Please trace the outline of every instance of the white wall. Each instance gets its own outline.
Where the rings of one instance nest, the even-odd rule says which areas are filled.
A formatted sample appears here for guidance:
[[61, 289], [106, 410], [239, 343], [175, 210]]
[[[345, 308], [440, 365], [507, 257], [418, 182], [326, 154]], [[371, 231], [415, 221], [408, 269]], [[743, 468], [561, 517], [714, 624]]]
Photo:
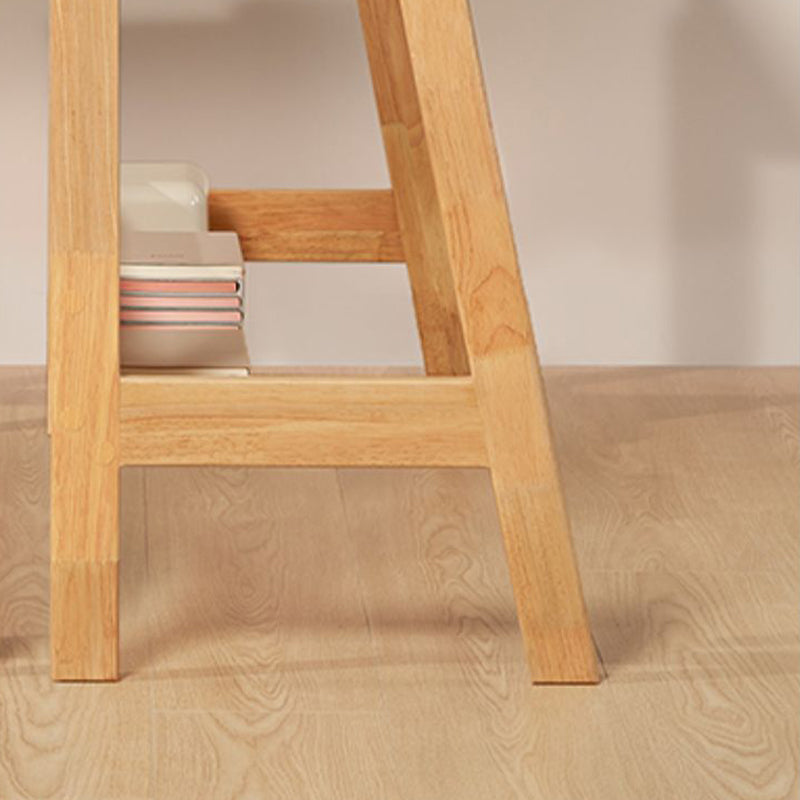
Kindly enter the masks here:
[[[798, 10], [793, 0], [472, 0], [526, 282], [544, 361], [551, 363], [789, 363], [798, 361], [800, 287], [798, 276]], [[219, 187], [373, 187], [387, 182], [354, 0], [210, 0], [165, 4], [160, 0], [125, 0], [123, 42], [123, 151], [126, 158], [190, 159], [204, 166]], [[45, 290], [46, 4], [44, 0], [0, 0], [0, 364], [44, 361]], [[406, 279], [402, 267], [252, 265], [249, 274], [249, 337], [256, 362], [312, 364], [413, 363], [419, 358]]]

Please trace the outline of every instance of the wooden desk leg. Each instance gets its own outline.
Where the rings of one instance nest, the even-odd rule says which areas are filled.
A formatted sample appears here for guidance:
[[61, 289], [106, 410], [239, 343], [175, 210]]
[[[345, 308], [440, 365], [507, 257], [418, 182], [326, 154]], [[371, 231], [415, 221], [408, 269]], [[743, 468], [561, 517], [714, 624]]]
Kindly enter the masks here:
[[51, 641], [52, 675], [55, 680], [112, 680], [118, 677], [118, 520], [119, 411], [118, 290], [118, 0], [51, 0], [50, 240], [48, 382], [51, 431]]
[[469, 364], [452, 276], [448, 266], [446, 239], [441, 219], [436, 212], [437, 198], [430, 161], [431, 156], [426, 140], [417, 138], [421, 128], [419, 103], [399, 8], [395, 0], [359, 0], [360, 11], [390, 174], [397, 208], [426, 370], [429, 375], [469, 375]]
[[401, 195], [404, 183], [413, 183], [419, 198], [421, 232], [415, 246], [442, 268], [445, 264], [453, 276], [447, 286], [454, 287], [482, 415], [497, 503], [521, 625], [534, 682], [597, 682], [598, 667], [587, 619], [551, 438], [544, 394], [526, 300], [524, 296], [474, 38], [468, 0], [360, 0], [373, 63], [380, 92], [392, 114], [385, 117], [394, 149], [402, 152], [403, 164], [391, 173]]

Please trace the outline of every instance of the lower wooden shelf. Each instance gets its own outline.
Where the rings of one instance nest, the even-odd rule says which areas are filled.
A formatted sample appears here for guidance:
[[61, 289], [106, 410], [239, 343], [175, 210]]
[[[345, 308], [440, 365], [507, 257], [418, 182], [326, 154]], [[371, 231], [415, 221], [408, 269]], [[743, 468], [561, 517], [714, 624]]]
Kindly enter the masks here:
[[471, 378], [278, 377], [218, 378], [126, 376], [121, 379], [121, 464], [134, 465], [369, 466], [488, 466], [482, 424]]

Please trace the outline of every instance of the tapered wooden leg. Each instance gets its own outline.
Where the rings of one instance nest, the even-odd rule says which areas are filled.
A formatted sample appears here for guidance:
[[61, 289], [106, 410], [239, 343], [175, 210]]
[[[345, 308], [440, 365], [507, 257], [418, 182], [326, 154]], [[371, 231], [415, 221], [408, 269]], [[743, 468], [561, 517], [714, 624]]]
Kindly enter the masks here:
[[119, 440], [118, 288], [118, 0], [51, 0], [50, 260], [48, 377], [51, 441], [51, 653], [54, 680], [112, 680], [118, 678], [118, 486]]
[[587, 619], [553, 447], [532, 329], [519, 271], [467, 0], [360, 0], [374, 61], [390, 63], [392, 75], [405, 74], [401, 88], [378, 73], [379, 96], [394, 99], [384, 117], [394, 149], [403, 153], [404, 167], [398, 169], [401, 194], [405, 180], [422, 185], [407, 193], [426, 198], [419, 222], [425, 231], [409, 230], [418, 250], [451, 270], [456, 295], [484, 428], [491, 471], [519, 615], [533, 679], [538, 682], [597, 682], [598, 667]]
[[397, 209], [426, 369], [428, 375], [463, 375], [469, 373], [469, 365], [452, 274], [448, 266], [447, 247], [431, 165], [431, 153], [425, 138], [421, 136], [421, 120], [419, 99], [412, 69], [399, 4], [384, 0], [359, 0], [360, 10], [384, 141]]

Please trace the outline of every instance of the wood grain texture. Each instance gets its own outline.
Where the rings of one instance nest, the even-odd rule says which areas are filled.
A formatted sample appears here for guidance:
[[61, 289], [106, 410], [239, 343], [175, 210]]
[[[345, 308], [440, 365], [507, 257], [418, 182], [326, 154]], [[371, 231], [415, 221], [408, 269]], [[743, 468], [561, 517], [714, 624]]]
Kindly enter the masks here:
[[[158, 797], [204, 795], [225, 797], [258, 796], [265, 792], [304, 797], [346, 796], [360, 798], [383, 797], [379, 710], [382, 700], [369, 624], [360, 602], [360, 580], [346, 526], [335, 470], [147, 470], [149, 596], [154, 600], [149, 625], [156, 748], [165, 755], [154, 771]], [[192, 529], [192, 537], [174, 538], [175, 525]], [[210, 562], [220, 567], [198, 582]], [[313, 580], [303, 578], [309, 564], [315, 564]], [[215, 754], [222, 750], [229, 754], [220, 762]]]
[[431, 375], [469, 375], [469, 361], [459, 314], [453, 277], [450, 271], [441, 210], [420, 108], [416, 79], [412, 68], [398, 3], [378, 0], [360, 0], [359, 8], [383, 138], [397, 209], [426, 371]]
[[431, 154], [421, 113], [415, 75], [411, 65], [399, 3], [380, 0], [360, 0], [359, 5], [384, 143], [397, 209], [426, 369], [429, 375], [463, 375], [469, 373], [469, 366], [446, 242], [442, 210], [431, 161]]
[[[149, 793], [151, 715], [149, 709], [149, 685], [135, 679], [112, 685], [94, 684], [90, 686], [51, 682], [50, 672], [49, 621], [49, 445], [44, 422], [46, 382], [43, 368], [1, 368], [0, 376], [0, 598], [0, 796], [6, 800], [29, 798], [140, 798]], [[143, 559], [130, 559], [127, 577], [137, 582], [144, 569]], [[136, 508], [141, 506], [140, 498], [129, 495]], [[137, 624], [134, 615], [126, 615], [126, 623]], [[127, 601], [125, 608], [130, 611], [135, 605]]]
[[244, 256], [247, 261], [318, 262], [403, 262], [405, 257], [393, 197], [391, 190], [335, 190], [319, 191], [213, 190], [209, 196], [209, 222], [212, 230], [235, 230], [239, 235]]
[[118, 2], [111, 0], [85, 3], [74, 0], [51, 0], [50, 23], [51, 80], [49, 202], [49, 378], [51, 442], [52, 651], [54, 679], [112, 679], [118, 675], [117, 612], [119, 405], [118, 298]]
[[596, 656], [590, 634], [552, 442], [532, 329], [522, 285], [467, 0], [395, 0], [361, 4], [377, 25], [387, 20], [396, 52], [406, 51], [416, 90], [420, 118], [409, 146], [429, 166], [436, 192], [429, 202], [443, 261], [450, 265], [484, 427], [498, 508], [533, 679], [537, 682], [596, 682], [599, 678]]
[[48, 452], [43, 371], [3, 367], [0, 381], [0, 797], [12, 799], [179, 800], [200, 797], [386, 798], [432, 797], [450, 800], [586, 798], [642, 799], [791, 800], [798, 795], [798, 586], [798, 370], [598, 369], [550, 370], [546, 375], [587, 601], [607, 677], [599, 687], [531, 687], [488, 474], [482, 470], [283, 470], [126, 467], [122, 472], [121, 541], [122, 681], [112, 686], [51, 684], [48, 661]]
[[[563, 458], [586, 471], [567, 474], [567, 494], [582, 501], [569, 503], [576, 528], [596, 524], [596, 534], [582, 542], [580, 556], [595, 569], [607, 571], [693, 571], [700, 564], [713, 571], [781, 570], [793, 581], [798, 565], [786, 554], [796, 552], [797, 424], [793, 370], [706, 369], [702, 370], [645, 368], [621, 372], [611, 369], [551, 371], [549, 387], [558, 397], [551, 407]], [[676, 463], [676, 452], [685, 447], [692, 457]], [[722, 425], [709, 409], [731, 423]], [[669, 510], [669, 524], [663, 524], [664, 511]], [[596, 455], [592, 460], [577, 449]]]
[[122, 462], [128, 464], [162, 464], [294, 466], [479, 466], [486, 463], [481, 423], [470, 380], [462, 378], [292, 378], [252, 377], [245, 379], [219, 379], [126, 377], [122, 378]]
[[[372, 471], [352, 470], [339, 472], [349, 529], [354, 541], [364, 588], [364, 602], [378, 656], [376, 667], [384, 691], [382, 748], [393, 753], [394, 775], [402, 777], [402, 789], [396, 796], [466, 798], [505, 796], [529, 797], [537, 779], [524, 768], [526, 742], [534, 740], [525, 658], [487, 474], [482, 471]], [[443, 755], [455, 730], [460, 755], [458, 769], [444, 767]], [[426, 727], [423, 736], [414, 732]]]

